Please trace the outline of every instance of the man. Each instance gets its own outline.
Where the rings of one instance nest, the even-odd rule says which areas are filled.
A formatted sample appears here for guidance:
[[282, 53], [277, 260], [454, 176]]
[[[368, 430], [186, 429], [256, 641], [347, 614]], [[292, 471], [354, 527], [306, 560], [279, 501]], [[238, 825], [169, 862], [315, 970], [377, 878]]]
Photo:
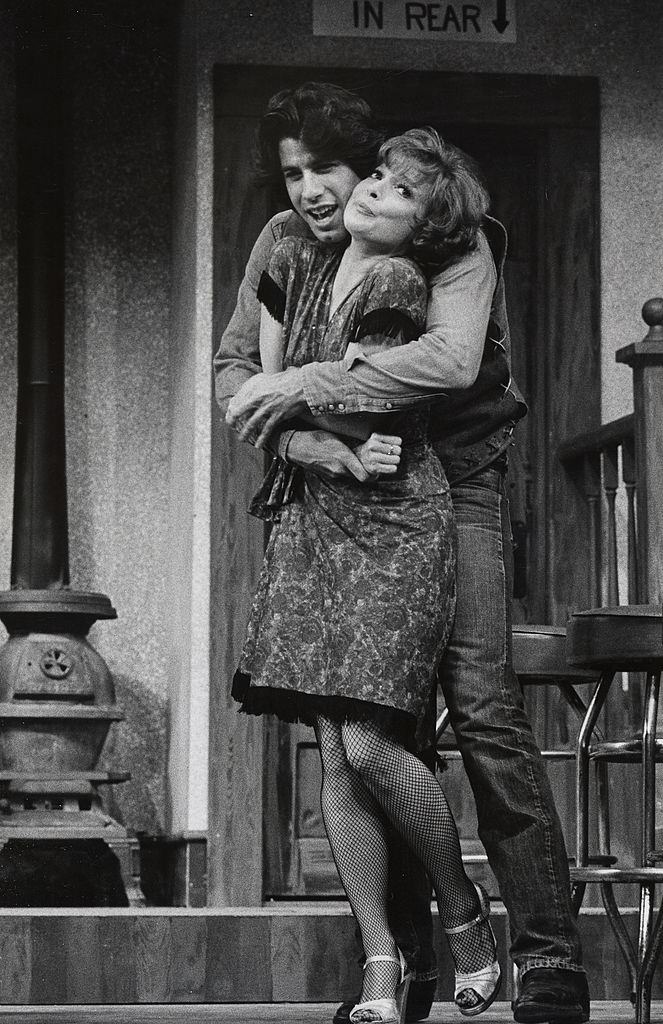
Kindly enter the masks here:
[[[214, 357], [217, 397], [228, 422], [248, 441], [266, 446], [290, 462], [331, 476], [350, 473], [362, 481], [367, 475], [349, 447], [333, 435], [315, 428], [316, 415], [397, 410], [434, 398], [432, 437], [450, 483], [458, 531], [457, 609], [453, 633], [439, 677], [477, 807], [480, 834], [510, 917], [513, 957], [521, 972], [521, 991], [514, 1003], [515, 1021], [579, 1024], [589, 1018], [589, 998], [575, 919], [571, 907], [567, 857], [545, 767], [525, 715], [521, 692], [511, 667], [511, 544], [504, 484], [506, 455], [514, 422], [524, 414], [525, 406], [512, 384], [508, 366], [509, 344], [502, 275], [506, 244], [502, 226], [488, 219], [477, 250], [431, 280], [426, 334], [411, 343], [369, 357], [355, 350], [340, 363], [316, 363], [268, 376], [259, 374], [257, 286], [275, 242], [286, 233], [304, 232], [332, 245], [344, 241], [343, 209], [356, 182], [366, 174], [378, 144], [367, 105], [357, 97], [329, 84], [310, 83], [273, 96], [259, 130], [259, 151], [266, 176], [282, 175], [294, 213], [277, 214], [261, 233], [248, 262], [236, 309]], [[394, 932], [415, 969], [407, 1020], [427, 1018], [435, 988], [428, 890], [411, 862], [398, 886], [392, 912]], [[353, 1003], [344, 1003], [333, 1018], [345, 1022]]]

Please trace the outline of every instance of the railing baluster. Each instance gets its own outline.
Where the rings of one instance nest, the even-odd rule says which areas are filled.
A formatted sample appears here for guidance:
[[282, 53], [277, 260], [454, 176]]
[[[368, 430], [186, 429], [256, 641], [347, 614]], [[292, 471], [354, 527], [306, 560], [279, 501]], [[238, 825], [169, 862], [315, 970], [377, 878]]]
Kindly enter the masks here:
[[618, 446], [614, 444], [605, 449], [602, 453], [602, 468], [603, 484], [607, 506], [606, 531], [607, 590], [607, 600], [609, 605], [619, 605], [618, 566], [616, 519], [616, 497], [618, 485]]
[[[638, 561], [632, 552], [635, 546], [636, 526], [635, 520], [636, 506], [632, 491], [628, 490], [635, 475], [634, 440], [634, 416], [631, 414], [564, 441], [558, 451], [558, 456], [580, 487], [587, 505], [588, 525], [588, 554], [587, 577], [589, 585], [588, 600], [596, 607], [603, 605], [603, 575], [605, 570], [607, 603], [613, 605], [619, 604], [619, 558], [616, 513], [616, 493], [619, 488], [619, 450], [622, 449], [623, 478], [629, 503], [630, 536], [628, 541], [629, 573], [629, 601], [635, 584]], [[605, 546], [605, 566], [602, 559], [603, 547], [601, 533], [601, 479], [603, 483], [607, 508]]]
[[602, 604], [601, 596], [602, 591], [601, 580], [602, 573], [601, 558], [600, 529], [600, 458], [598, 452], [589, 452], [584, 456], [583, 463], [584, 492], [588, 508], [589, 534], [589, 575], [590, 585], [593, 589], [593, 597], [596, 608]]
[[633, 437], [626, 437], [622, 446], [622, 476], [626, 492], [627, 506], [627, 553], [628, 575], [628, 604], [637, 604], [640, 599], [640, 590], [635, 501], [636, 488], [635, 446]]

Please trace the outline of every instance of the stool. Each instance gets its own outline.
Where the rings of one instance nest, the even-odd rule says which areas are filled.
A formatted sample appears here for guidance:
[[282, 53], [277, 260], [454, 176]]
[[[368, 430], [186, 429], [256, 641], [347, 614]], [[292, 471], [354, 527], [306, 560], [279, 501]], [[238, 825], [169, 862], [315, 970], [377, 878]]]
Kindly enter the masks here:
[[[588, 610], [574, 614], [567, 625], [567, 655], [570, 665], [600, 672], [579, 734], [576, 769], [576, 811], [577, 833], [576, 866], [572, 871], [572, 880], [583, 890], [589, 881], [600, 885], [607, 915], [627, 965], [635, 998], [636, 1021], [641, 1024], [649, 1023], [653, 973], [663, 940], [663, 902], [654, 921], [653, 904], [656, 884], [663, 882], [663, 868], [654, 866], [663, 859], [663, 853], [655, 850], [655, 766], [663, 757], [663, 745], [655, 736], [663, 658], [663, 622], [660, 606], [635, 605]], [[636, 763], [641, 765], [640, 788], [641, 820], [638, 866], [621, 868], [592, 865], [589, 856], [589, 769], [591, 764]], [[616, 672], [646, 672], [646, 684], [641, 733], [638, 738], [592, 742], [597, 722]], [[615, 883], [638, 883], [640, 890], [638, 943], [635, 949], [621, 919], [612, 888]], [[599, 809], [600, 817], [607, 812], [607, 786], [598, 797], [606, 806]]]

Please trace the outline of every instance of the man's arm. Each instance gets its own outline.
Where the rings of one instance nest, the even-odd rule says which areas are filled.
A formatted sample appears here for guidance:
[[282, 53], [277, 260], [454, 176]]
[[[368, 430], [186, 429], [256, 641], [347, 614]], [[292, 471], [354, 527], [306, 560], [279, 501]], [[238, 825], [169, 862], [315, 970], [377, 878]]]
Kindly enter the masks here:
[[480, 232], [477, 250], [435, 278], [430, 291], [426, 333], [410, 343], [370, 355], [364, 355], [358, 346], [350, 346], [344, 360], [337, 362], [313, 363], [266, 378], [260, 375], [250, 382], [230, 405], [227, 418], [230, 423], [243, 422], [258, 444], [264, 443], [280, 422], [303, 412], [317, 416], [363, 412], [384, 412], [412, 406], [421, 401], [442, 398], [448, 391], [470, 387], [476, 378], [481, 362], [497, 275], [494, 262], [485, 236]]
[[304, 398], [312, 413], [337, 412], [339, 402], [344, 406], [341, 412], [378, 411], [408, 407], [420, 401], [443, 397], [450, 390], [465, 389], [473, 384], [479, 371], [497, 276], [491, 254], [484, 236], [480, 235], [479, 248], [458, 263], [434, 278], [430, 291], [425, 334], [410, 343], [368, 356], [352, 347], [343, 361], [332, 363], [315, 363], [302, 367], [302, 382]]
[[256, 294], [262, 271], [267, 267], [272, 250], [282, 234], [285, 214], [271, 219], [264, 227], [254, 245], [246, 266], [244, 275], [238, 291], [237, 303], [213, 359], [216, 400], [225, 416], [230, 401], [244, 383], [261, 370], [259, 348], [260, 306]]

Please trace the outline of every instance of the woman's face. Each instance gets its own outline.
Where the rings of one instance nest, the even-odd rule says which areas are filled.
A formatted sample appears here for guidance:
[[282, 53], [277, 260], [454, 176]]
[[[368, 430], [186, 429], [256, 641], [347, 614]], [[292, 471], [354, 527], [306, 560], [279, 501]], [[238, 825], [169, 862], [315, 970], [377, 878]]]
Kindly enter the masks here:
[[376, 252], [390, 254], [400, 251], [412, 236], [418, 219], [422, 215], [430, 187], [415, 168], [410, 169], [400, 162], [391, 166], [382, 163], [370, 177], [360, 182], [354, 190], [346, 206], [344, 218], [345, 225], [352, 237], [366, 243]]

